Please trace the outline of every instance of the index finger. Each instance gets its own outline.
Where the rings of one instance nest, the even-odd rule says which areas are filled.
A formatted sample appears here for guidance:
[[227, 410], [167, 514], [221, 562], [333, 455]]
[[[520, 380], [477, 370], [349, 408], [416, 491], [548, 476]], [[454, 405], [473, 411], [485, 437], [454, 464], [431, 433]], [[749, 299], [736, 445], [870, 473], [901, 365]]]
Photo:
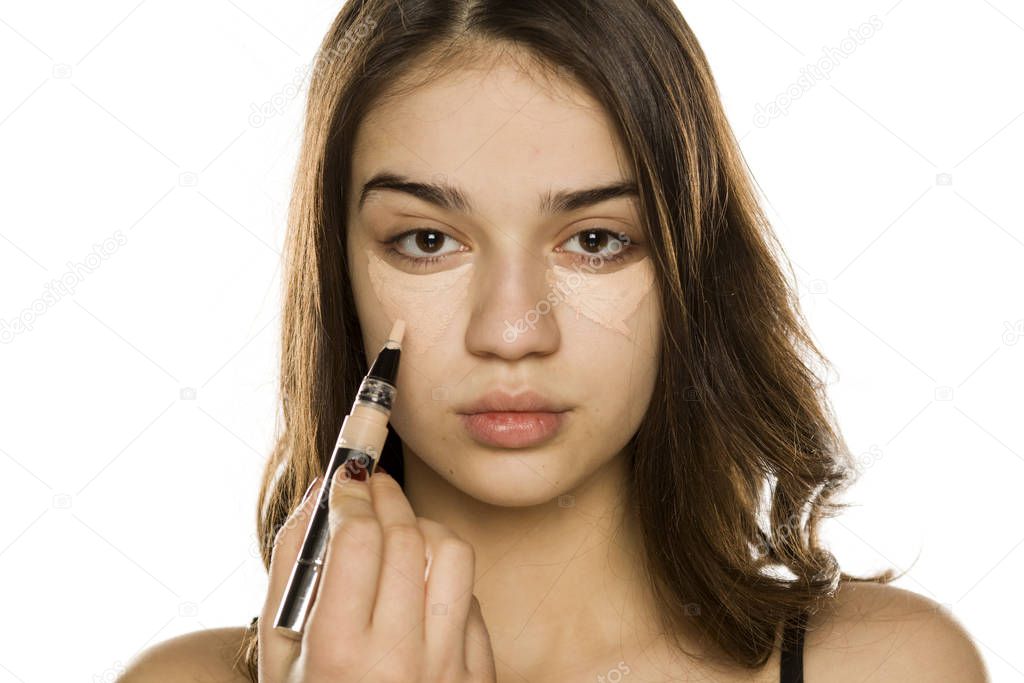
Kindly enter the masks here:
[[329, 538], [316, 599], [310, 612], [307, 627], [312, 631], [327, 636], [351, 636], [366, 630], [370, 622], [376, 594], [382, 556], [380, 525], [376, 515], [368, 482], [347, 476], [342, 465], [334, 473], [329, 494]]

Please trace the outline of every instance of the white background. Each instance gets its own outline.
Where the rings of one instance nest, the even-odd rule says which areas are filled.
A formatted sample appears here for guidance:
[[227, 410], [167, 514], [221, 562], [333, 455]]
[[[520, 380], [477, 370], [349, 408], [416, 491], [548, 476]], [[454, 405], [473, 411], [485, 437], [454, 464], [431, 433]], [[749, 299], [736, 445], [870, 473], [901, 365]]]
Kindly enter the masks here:
[[[175, 635], [207, 627], [245, 625], [261, 606], [266, 578], [255, 551], [255, 507], [259, 476], [274, 437], [282, 237], [310, 61], [339, 4], [322, 2], [132, 0], [100, 3], [4, 2], [0, 9], [0, 327], [28, 315], [32, 330], [4, 333], [0, 351], [0, 591], [0, 681], [110, 680], [141, 648]], [[861, 456], [864, 477], [846, 498], [857, 507], [827, 526], [829, 543], [849, 572], [915, 566], [898, 584], [949, 606], [976, 639], [996, 681], [1024, 680], [1024, 654], [1019, 647], [1024, 543], [1024, 434], [1020, 427], [1024, 334], [1024, 222], [1020, 205], [1024, 140], [1024, 8], [1009, 0], [766, 3], [704, 0], [680, 3], [709, 57], [733, 126], [799, 280], [801, 300], [816, 339], [836, 367], [831, 396], [850, 447]], [[787, 114], [757, 122], [755, 112], [793, 87]], [[831, 77], [799, 82], [803, 69], [825, 57], [833, 54]], [[881, 25], [868, 40], [842, 42], [874, 15]], [[46, 304], [43, 295], [63, 277], [73, 288]], [[270, 102], [275, 115], [254, 120], [251, 113]]]

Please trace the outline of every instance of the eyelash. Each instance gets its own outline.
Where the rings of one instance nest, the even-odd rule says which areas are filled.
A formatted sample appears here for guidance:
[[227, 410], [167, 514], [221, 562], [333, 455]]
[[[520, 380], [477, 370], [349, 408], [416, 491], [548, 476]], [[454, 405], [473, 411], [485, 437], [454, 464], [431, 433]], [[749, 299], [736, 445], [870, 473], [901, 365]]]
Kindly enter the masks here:
[[[449, 239], [453, 239], [441, 230], [429, 228], [419, 228], [406, 231], [382, 243], [388, 248], [387, 253], [397, 257], [415, 268], [425, 268], [432, 264], [447, 258], [450, 254], [427, 257], [411, 257], [395, 249], [394, 245], [410, 235], [423, 232], [430, 232], [442, 235]], [[626, 260], [630, 255], [635, 246], [631, 240], [627, 241], [618, 239], [618, 233], [608, 229], [598, 228], [588, 228], [576, 233], [569, 238], [570, 239], [589, 232], [604, 233], [610, 235], [617, 241], [621, 242], [623, 246], [617, 253], [607, 256], [601, 256], [597, 253], [593, 254], [578, 254], [570, 251], [581, 260], [589, 259], [594, 256], [599, 256], [606, 262], [616, 263]]]

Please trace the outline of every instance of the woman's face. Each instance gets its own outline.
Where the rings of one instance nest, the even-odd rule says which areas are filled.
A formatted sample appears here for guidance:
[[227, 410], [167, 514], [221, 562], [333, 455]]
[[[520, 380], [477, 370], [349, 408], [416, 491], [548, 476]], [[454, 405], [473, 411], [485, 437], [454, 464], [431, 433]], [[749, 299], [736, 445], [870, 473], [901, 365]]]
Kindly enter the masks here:
[[[398, 317], [407, 323], [391, 424], [403, 441], [405, 458], [416, 457], [465, 494], [497, 506], [535, 505], [572, 490], [620, 454], [640, 424], [651, 397], [659, 349], [661, 317], [651, 258], [645, 241], [635, 193], [558, 206], [558, 194], [633, 182], [626, 156], [599, 104], [569, 82], [552, 83], [529, 75], [508, 60], [488, 69], [463, 69], [377, 107], [364, 119], [356, 137], [349, 188], [347, 254], [355, 302], [370, 363]], [[473, 438], [459, 411], [492, 389], [517, 394], [528, 388], [569, 409], [558, 431], [542, 442], [524, 446], [498, 446]], [[440, 185], [458, 192], [447, 204], [394, 188], [373, 190], [360, 201], [365, 183], [384, 172], [403, 177], [404, 182]]]

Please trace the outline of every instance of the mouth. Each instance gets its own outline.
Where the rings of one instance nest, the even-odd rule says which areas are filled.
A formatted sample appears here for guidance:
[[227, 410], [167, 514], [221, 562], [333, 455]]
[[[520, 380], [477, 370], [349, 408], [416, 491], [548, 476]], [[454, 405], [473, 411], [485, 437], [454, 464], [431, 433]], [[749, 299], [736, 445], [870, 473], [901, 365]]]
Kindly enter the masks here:
[[541, 444], [553, 438], [562, 428], [568, 418], [570, 410], [556, 411], [490, 411], [459, 415], [461, 423], [473, 440], [483, 445], [504, 448], [524, 448]]
[[529, 388], [524, 388], [516, 392], [511, 392], [505, 389], [495, 389], [484, 394], [472, 402], [457, 407], [457, 412], [463, 414], [476, 414], [493, 412], [556, 413], [564, 412], [571, 408], [569, 404], [550, 398], [545, 394]]

